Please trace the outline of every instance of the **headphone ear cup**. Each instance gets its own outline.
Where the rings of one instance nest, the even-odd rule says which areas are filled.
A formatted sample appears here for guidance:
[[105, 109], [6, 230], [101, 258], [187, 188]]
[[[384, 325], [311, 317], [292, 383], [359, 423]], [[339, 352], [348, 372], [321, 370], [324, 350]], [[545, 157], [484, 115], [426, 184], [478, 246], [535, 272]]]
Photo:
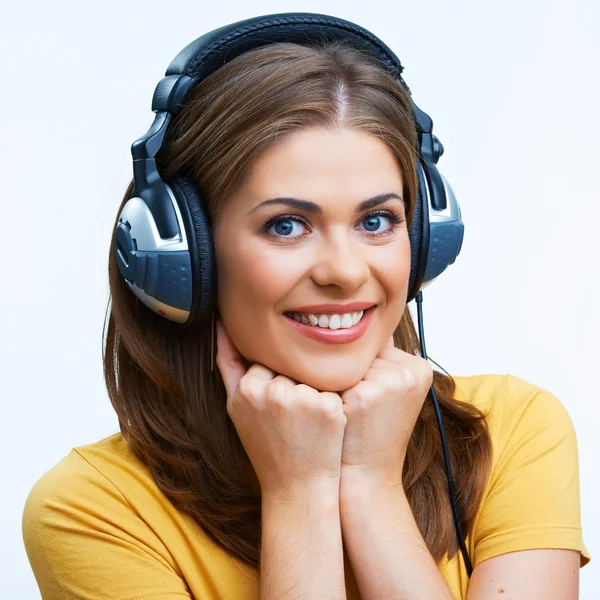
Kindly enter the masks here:
[[212, 315], [216, 302], [216, 262], [211, 224], [206, 207], [206, 203], [196, 185], [190, 180], [180, 175], [175, 175], [165, 181], [170, 187], [179, 206], [186, 232], [191, 263], [192, 279], [192, 306], [187, 324], [199, 324], [208, 322]]
[[411, 250], [411, 263], [410, 276], [407, 297], [407, 303], [413, 300], [416, 296], [421, 288], [428, 258], [430, 238], [429, 207], [429, 200], [424, 170], [420, 160], [417, 160], [417, 178], [418, 188], [409, 235]]

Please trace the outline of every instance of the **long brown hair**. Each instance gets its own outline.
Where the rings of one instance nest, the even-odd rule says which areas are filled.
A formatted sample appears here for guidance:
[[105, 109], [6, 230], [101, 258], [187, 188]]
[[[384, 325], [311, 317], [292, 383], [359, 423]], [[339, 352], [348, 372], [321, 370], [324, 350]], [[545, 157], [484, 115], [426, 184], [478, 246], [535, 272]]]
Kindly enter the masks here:
[[[121, 432], [136, 455], [148, 467], [160, 489], [177, 509], [189, 514], [212, 539], [232, 555], [258, 568], [260, 556], [261, 500], [250, 462], [226, 409], [226, 393], [217, 367], [210, 372], [210, 327], [182, 329], [149, 311], [129, 290], [118, 272], [111, 249], [109, 257], [110, 297], [103, 336], [104, 375], [110, 399], [118, 416]], [[417, 187], [416, 165], [417, 137], [408, 94], [396, 80], [364, 53], [341, 42], [310, 46], [285, 43], [272, 44], [241, 54], [199, 83], [170, 127], [157, 161], [163, 178], [180, 171], [192, 178], [206, 200], [213, 227], [218, 227], [220, 207], [243, 181], [255, 158], [293, 132], [309, 127], [358, 129], [381, 138], [395, 154], [404, 179], [404, 196], [407, 200], [407, 225], [411, 224]], [[434, 560], [454, 556], [458, 549], [448, 492], [441, 441], [430, 396], [426, 399], [410, 440], [404, 466], [404, 488], [417, 523]], [[490, 471], [492, 448], [484, 413], [470, 404], [454, 400], [455, 383], [451, 376], [434, 371], [434, 385], [444, 423], [455, 484], [461, 525], [465, 535], [470, 531]], [[394, 336], [397, 347], [409, 353], [420, 354], [418, 337], [407, 305]], [[134, 183], [130, 182], [121, 206], [126, 202]]]

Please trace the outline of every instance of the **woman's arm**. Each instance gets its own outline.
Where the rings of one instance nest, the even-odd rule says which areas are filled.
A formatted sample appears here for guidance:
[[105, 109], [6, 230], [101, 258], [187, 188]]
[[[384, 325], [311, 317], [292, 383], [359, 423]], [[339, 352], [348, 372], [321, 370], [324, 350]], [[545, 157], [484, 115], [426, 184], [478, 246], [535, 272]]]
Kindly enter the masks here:
[[558, 549], [534, 549], [532, 550], [512, 552], [488, 559], [475, 566], [468, 588], [467, 600], [482, 600], [495, 597], [516, 600], [577, 600], [579, 596], [579, 581], [580, 555], [579, 551]]
[[260, 600], [311, 600], [318, 599], [337, 600], [346, 599], [343, 560], [343, 552], [339, 508], [339, 486], [337, 482], [328, 487], [295, 490], [285, 497], [262, 496], [262, 529]]
[[415, 521], [407, 499], [402, 489], [386, 490], [358, 484], [353, 486], [342, 487], [341, 500], [341, 520], [346, 548], [363, 600], [379, 600], [384, 599], [407, 600], [417, 598], [432, 600], [454, 600], [452, 595], [426, 545]]

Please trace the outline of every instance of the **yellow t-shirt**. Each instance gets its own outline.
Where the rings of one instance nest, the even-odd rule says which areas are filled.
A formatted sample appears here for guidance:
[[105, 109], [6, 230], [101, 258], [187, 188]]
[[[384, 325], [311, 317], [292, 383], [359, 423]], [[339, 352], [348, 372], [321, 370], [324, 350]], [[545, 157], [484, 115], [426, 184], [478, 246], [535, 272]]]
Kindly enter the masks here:
[[[148, 471], [130, 451], [120, 432], [100, 441], [74, 449], [39, 479], [29, 494], [24, 510], [22, 523], [25, 548], [44, 600], [124, 600], [245, 599], [259, 598], [259, 571], [233, 558], [208, 538], [189, 516], [176, 510], [156, 485]], [[581, 552], [581, 567], [590, 561], [581, 530], [577, 440], [570, 416], [558, 399], [547, 391], [514, 375], [456, 376], [457, 388], [456, 397], [490, 411], [488, 419], [494, 450], [493, 470], [472, 532], [465, 541], [474, 568], [484, 560], [507, 552], [539, 548], [573, 549]], [[455, 598], [465, 600], [468, 580], [460, 552], [450, 562], [443, 558], [438, 566]], [[348, 600], [360, 598], [348, 558], [344, 551]]]

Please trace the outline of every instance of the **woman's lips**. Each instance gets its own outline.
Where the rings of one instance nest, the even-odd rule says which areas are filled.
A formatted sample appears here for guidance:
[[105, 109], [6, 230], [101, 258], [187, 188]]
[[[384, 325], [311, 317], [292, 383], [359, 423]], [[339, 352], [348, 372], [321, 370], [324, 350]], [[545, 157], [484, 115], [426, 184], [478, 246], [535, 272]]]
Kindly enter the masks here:
[[361, 319], [356, 325], [346, 329], [339, 329], [335, 330], [323, 328], [316, 326], [306, 325], [291, 318], [283, 315], [287, 322], [294, 327], [301, 333], [317, 341], [332, 344], [350, 343], [360, 338], [366, 331], [369, 325], [376, 307], [374, 306], [365, 310]]

